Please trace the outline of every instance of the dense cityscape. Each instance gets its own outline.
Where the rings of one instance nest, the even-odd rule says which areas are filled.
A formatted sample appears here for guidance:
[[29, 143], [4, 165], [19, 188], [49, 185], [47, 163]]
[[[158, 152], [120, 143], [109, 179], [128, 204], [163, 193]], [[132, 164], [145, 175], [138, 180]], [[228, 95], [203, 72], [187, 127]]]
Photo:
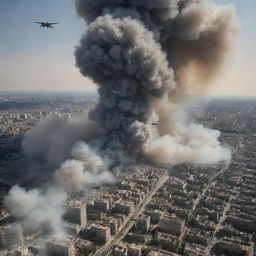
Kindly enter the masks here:
[[42, 255], [57, 256], [108, 255], [121, 256], [171, 255], [176, 256], [240, 255], [249, 256], [256, 255], [256, 186], [256, 153], [255, 149], [256, 139], [256, 101], [236, 99], [211, 100], [190, 108], [190, 116], [204, 125], [221, 131], [221, 141], [232, 149], [233, 155], [230, 163], [223, 162], [216, 166], [208, 167], [185, 164], [174, 166], [154, 166], [144, 163], [126, 165], [126, 171], [117, 175], [115, 183], [94, 187], [92, 191], [76, 194], [69, 198], [64, 206], [65, 236], [60, 238], [55, 237], [47, 238], [44, 244], [38, 239], [41, 234], [35, 233], [25, 233], [5, 207], [3, 200], [11, 187], [16, 184], [29, 188], [40, 185], [41, 180], [27, 178], [27, 159], [22, 150], [22, 141], [26, 133], [40, 121], [50, 116], [56, 116], [67, 119], [85, 114], [95, 103], [95, 96], [79, 94], [49, 94], [35, 95], [31, 93], [18, 94], [1, 94], [0, 99], [0, 189], [1, 202], [0, 223], [0, 256]]

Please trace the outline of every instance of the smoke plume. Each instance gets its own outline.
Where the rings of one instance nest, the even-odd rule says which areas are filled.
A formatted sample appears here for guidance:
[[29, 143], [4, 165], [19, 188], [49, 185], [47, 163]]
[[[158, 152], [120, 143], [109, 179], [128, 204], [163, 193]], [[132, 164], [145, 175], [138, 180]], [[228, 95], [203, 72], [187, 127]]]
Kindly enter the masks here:
[[68, 158], [70, 153], [70, 149], [75, 142], [79, 140], [83, 140], [85, 141], [93, 139], [97, 136], [98, 127], [96, 123], [89, 120], [85, 117], [74, 117], [70, 119], [61, 118], [57, 116], [53, 116], [41, 121], [28, 133], [25, 136], [22, 143], [22, 147], [25, 154], [28, 158], [38, 160], [43, 163], [46, 162], [49, 168], [57, 168], [64, 161]]
[[87, 30], [75, 52], [76, 64], [82, 74], [90, 78], [97, 84], [100, 98], [96, 108], [89, 113], [90, 120], [77, 124], [55, 119], [42, 122], [26, 136], [23, 146], [28, 155], [43, 155], [50, 164], [57, 165], [63, 162], [54, 173], [52, 186], [43, 191], [37, 190], [27, 191], [16, 186], [12, 188], [5, 202], [14, 215], [21, 220], [26, 230], [48, 227], [48, 233], [59, 233], [63, 225], [62, 220], [63, 209], [61, 205], [70, 194], [87, 189], [96, 184], [113, 181], [113, 175], [108, 170], [119, 165], [142, 159], [155, 163], [175, 165], [180, 163], [213, 164], [230, 159], [230, 151], [218, 142], [219, 132], [205, 128], [192, 122], [177, 102], [180, 94], [198, 87], [207, 86], [207, 81], [215, 76], [231, 51], [235, 30], [233, 7], [218, 6], [209, 0], [74, 0], [78, 14], [85, 19], [88, 24]]
[[99, 185], [103, 183], [111, 183], [114, 179], [113, 174], [108, 171], [108, 167], [111, 162], [107, 159], [102, 157], [92, 148], [84, 142], [79, 142], [75, 143], [71, 150], [70, 159], [66, 160], [53, 174], [53, 183], [49, 185], [47, 189], [39, 189], [27, 190], [18, 186], [15, 186], [10, 190], [8, 195], [5, 199], [5, 204], [12, 214], [15, 217], [19, 220], [23, 227], [26, 234], [29, 234], [40, 231], [42, 235], [46, 235], [59, 236], [65, 232], [64, 227], [65, 226], [62, 217], [65, 211], [63, 206], [67, 198], [71, 195], [76, 192], [84, 191], [91, 188], [91, 186]]
[[[85, 19], [88, 24], [88, 28], [75, 52], [77, 66], [82, 74], [91, 78], [99, 87], [100, 100], [95, 110], [90, 113], [91, 119], [98, 123], [101, 128], [100, 148], [115, 151], [122, 151], [160, 163], [174, 164], [188, 162], [199, 164], [212, 164], [229, 159], [230, 153], [228, 149], [222, 147], [218, 141], [219, 132], [210, 130], [189, 122], [185, 113], [181, 114], [181, 107], [176, 104], [180, 94], [202, 85], [206, 86], [208, 80], [214, 77], [226, 59], [231, 50], [236, 28], [234, 21], [233, 7], [226, 7], [218, 6], [209, 0], [166, 0], [160, 1], [152, 0], [128, 1], [112, 0], [97, 1], [89, 0], [75, 0], [78, 14]], [[158, 125], [151, 125], [157, 121]]]
[[60, 206], [66, 201], [66, 195], [60, 191], [54, 188], [50, 188], [45, 191], [41, 191], [37, 189], [27, 191], [19, 186], [14, 186], [9, 192], [8, 196], [5, 199], [5, 203], [8, 208], [11, 212], [13, 216], [17, 218], [21, 223], [23, 227], [26, 234], [32, 234], [35, 232], [41, 231], [44, 234], [61, 234], [63, 226], [61, 218], [64, 212], [63, 208]]

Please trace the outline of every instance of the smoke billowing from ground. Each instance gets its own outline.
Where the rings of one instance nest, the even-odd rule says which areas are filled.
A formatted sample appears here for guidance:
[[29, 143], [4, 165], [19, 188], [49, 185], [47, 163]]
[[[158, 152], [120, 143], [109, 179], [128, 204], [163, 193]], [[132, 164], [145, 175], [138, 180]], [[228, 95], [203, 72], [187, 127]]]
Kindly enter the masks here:
[[112, 173], [108, 171], [108, 167], [111, 162], [107, 159], [102, 157], [85, 142], [79, 141], [73, 145], [70, 155], [70, 159], [66, 160], [53, 174], [53, 183], [46, 189], [35, 189], [27, 191], [19, 186], [15, 186], [10, 190], [8, 195], [5, 199], [5, 204], [11, 212], [13, 216], [17, 218], [22, 223], [25, 233], [29, 234], [37, 231], [41, 231], [42, 235], [59, 235], [65, 232], [62, 217], [64, 213], [64, 203], [70, 194], [88, 189], [94, 185], [99, 185], [103, 183], [109, 183], [113, 182], [114, 178]]
[[50, 188], [45, 191], [41, 191], [37, 189], [32, 190], [28, 191], [18, 186], [14, 186], [9, 192], [8, 196], [5, 199], [5, 203], [8, 208], [11, 212], [13, 216], [17, 218], [21, 223], [23, 227], [26, 234], [32, 234], [35, 232], [41, 231], [42, 233], [51, 234], [61, 234], [63, 231], [63, 225], [61, 217], [64, 213], [62, 206], [66, 199], [66, 195], [61, 191], [54, 188]]
[[[33, 227], [38, 228], [42, 226], [50, 227], [50, 233], [59, 233], [63, 224], [61, 219], [63, 202], [68, 195], [83, 190], [89, 186], [103, 182], [111, 182], [114, 176], [107, 170], [111, 167], [142, 159], [155, 163], [170, 164], [188, 163], [199, 164], [213, 164], [230, 159], [230, 151], [218, 142], [219, 132], [207, 129], [200, 125], [191, 122], [177, 102], [180, 94], [204, 84], [216, 74], [230, 52], [235, 31], [233, 16], [233, 8], [218, 6], [207, 0], [74, 0], [78, 14], [88, 22], [88, 28], [75, 52], [76, 63], [82, 74], [91, 78], [99, 87], [100, 100], [96, 107], [89, 115], [90, 120], [76, 126], [64, 121], [53, 119], [40, 124], [25, 138], [23, 146], [28, 155], [37, 153], [45, 155], [50, 164], [57, 164], [68, 158], [53, 174], [53, 185], [43, 193], [37, 190], [26, 191], [18, 187], [12, 189], [6, 199], [6, 204], [15, 216], [21, 219], [24, 226], [29, 230], [28, 223], [33, 220]], [[71, 145], [76, 141], [81, 139], [86, 142], [76, 142], [70, 152]], [[45, 211], [42, 219], [34, 217]], [[51, 200], [51, 192], [55, 191]]]
[[22, 143], [22, 147], [25, 154], [28, 158], [37, 160], [41, 160], [41, 162], [45, 162], [48, 168], [58, 168], [61, 163], [66, 160], [69, 156], [71, 147], [76, 141], [81, 140], [87, 141], [92, 139], [96, 137], [98, 129], [97, 123], [91, 121], [86, 117], [80, 117], [68, 119], [61, 118], [56, 116], [52, 116], [47, 119], [40, 122], [26, 135]]

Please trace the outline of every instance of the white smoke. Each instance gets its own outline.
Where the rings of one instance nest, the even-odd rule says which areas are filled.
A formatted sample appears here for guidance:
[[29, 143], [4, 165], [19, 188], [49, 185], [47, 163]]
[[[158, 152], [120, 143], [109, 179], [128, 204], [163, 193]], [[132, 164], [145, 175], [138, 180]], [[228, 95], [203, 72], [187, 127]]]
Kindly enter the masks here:
[[111, 161], [101, 158], [87, 143], [79, 141], [81, 142], [76, 142], [71, 150], [71, 159], [65, 161], [54, 173], [54, 183], [46, 190], [41, 189], [26, 190], [18, 186], [15, 186], [10, 190], [8, 195], [5, 199], [5, 204], [11, 212], [13, 216], [17, 217], [20, 221], [26, 233], [32, 233], [40, 231], [44, 234], [51, 235], [59, 235], [65, 232], [63, 230], [64, 224], [62, 218], [65, 211], [63, 206], [68, 196], [76, 192], [84, 191], [94, 186], [114, 182], [114, 175], [107, 170]]
[[40, 158], [44, 161], [51, 167], [57, 167], [64, 161], [68, 158], [70, 153], [70, 149], [75, 142], [79, 140], [83, 140], [85, 141], [90, 140], [96, 137], [98, 131], [98, 127], [96, 123], [89, 120], [86, 116], [80, 117], [72, 117], [71, 119], [67, 119], [56, 116], [49, 117], [45, 120], [41, 121], [27, 134], [26, 134], [22, 144], [23, 149], [26, 155], [30, 158]]
[[212, 165], [222, 161], [229, 162], [231, 157], [231, 153], [230, 149], [221, 145], [218, 139], [220, 135], [219, 131], [206, 128], [201, 125], [193, 123], [188, 119], [184, 110], [178, 105], [171, 103], [165, 98], [158, 104], [157, 109], [159, 120], [159, 127], [158, 129], [159, 135], [152, 138], [144, 147], [144, 153], [150, 161], [154, 162], [174, 165], [184, 163], [189, 163], [203, 165]]
[[58, 170], [57, 169], [54, 175], [54, 178], [56, 185], [69, 194], [85, 190], [89, 185], [96, 185], [104, 183], [111, 183], [114, 179], [113, 175], [108, 171], [107, 172], [110, 161], [105, 160], [99, 156], [96, 152], [91, 149], [89, 145], [85, 143], [80, 141], [75, 144], [71, 151], [71, 155], [74, 159], [65, 161]]
[[54, 188], [50, 188], [45, 191], [41, 191], [37, 189], [29, 190], [28, 191], [18, 186], [14, 186], [9, 192], [9, 193], [5, 199], [5, 203], [8, 208], [11, 212], [13, 216], [18, 218], [20, 220], [25, 232], [25, 233], [29, 234], [40, 231], [51, 235], [58, 235], [62, 233], [62, 228], [63, 226], [61, 217], [64, 213], [62, 206], [66, 199], [66, 194]]

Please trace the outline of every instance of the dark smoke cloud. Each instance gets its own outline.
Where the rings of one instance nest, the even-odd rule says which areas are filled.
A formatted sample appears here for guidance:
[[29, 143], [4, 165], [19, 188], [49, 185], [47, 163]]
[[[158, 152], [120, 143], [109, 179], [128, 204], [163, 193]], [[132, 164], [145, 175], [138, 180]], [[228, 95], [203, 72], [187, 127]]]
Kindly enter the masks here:
[[145, 29], [143, 25], [132, 19], [128, 18], [113, 18], [110, 14], [99, 18], [89, 26], [86, 36], [81, 41], [81, 46], [76, 49], [77, 64], [82, 74], [88, 75], [97, 83], [101, 85], [100, 91], [100, 102], [97, 108], [91, 115], [94, 120], [100, 122], [103, 133], [109, 135], [110, 139], [105, 144], [105, 148], [116, 147], [123, 149], [127, 149], [128, 145], [132, 143], [135, 148], [141, 144], [142, 140], [146, 141], [148, 136], [148, 128], [146, 123], [150, 118], [152, 111], [151, 98], [159, 98], [175, 87], [173, 72], [169, 67], [165, 55], [160, 46], [153, 38], [153, 34], [149, 31]]
[[[183, 125], [183, 130], [186, 129], [189, 134], [194, 130], [191, 125], [185, 122], [183, 117], [178, 119], [172, 104], [168, 101], [167, 96], [174, 102], [178, 102], [180, 93], [200, 86], [215, 75], [225, 60], [232, 47], [232, 43], [235, 33], [233, 7], [221, 7], [208, 0], [171, 0], [167, 1], [145, 0], [106, 0], [102, 1], [84, 0], [75, 0], [78, 14], [86, 20], [89, 25], [87, 30], [75, 52], [77, 66], [82, 74], [91, 78], [99, 85], [100, 102], [96, 108], [91, 114], [91, 118], [100, 124], [102, 136], [101, 148], [108, 149], [129, 151], [136, 154], [140, 153], [144, 156], [150, 155], [151, 160], [150, 145], [165, 135], [172, 136], [176, 139], [179, 130], [174, 131], [173, 128], [181, 129], [180, 125], [174, 125], [169, 120]], [[212, 163], [228, 158], [229, 153], [223, 154], [223, 149], [217, 141], [218, 133], [214, 134], [208, 130], [204, 132], [217, 143], [209, 143], [210, 148], [208, 157], [188, 157], [176, 162], [191, 162], [191, 158], [196, 163]], [[171, 142], [174, 151], [180, 147], [184, 150], [189, 146], [193, 136], [177, 140], [177, 144]], [[161, 128], [166, 120], [171, 129], [165, 129], [166, 133], [162, 132]], [[198, 146], [211, 141], [201, 137]], [[172, 153], [165, 162], [174, 163]], [[151, 127], [154, 120], [159, 121], [159, 127]], [[212, 151], [217, 150], [214, 160], [210, 160]], [[170, 112], [162, 118], [165, 109]], [[190, 149], [197, 150], [194, 146]]]
[[123, 1], [117, 0], [96, 1], [88, 0], [75, 0], [77, 10], [78, 14], [82, 17], [89, 23], [93, 22], [97, 17], [109, 14], [114, 18], [120, 18], [129, 17], [138, 21], [142, 22], [147, 29], [154, 33], [154, 37], [168, 56], [168, 60], [175, 73], [177, 85], [176, 91], [194, 91], [200, 88], [200, 92], [207, 87], [207, 83], [216, 75], [232, 49], [234, 39], [237, 29], [234, 20], [234, 8], [231, 6], [218, 6], [209, 0], [164, 0], [160, 1], [152, 0], [139, 1], [127, 0]]

